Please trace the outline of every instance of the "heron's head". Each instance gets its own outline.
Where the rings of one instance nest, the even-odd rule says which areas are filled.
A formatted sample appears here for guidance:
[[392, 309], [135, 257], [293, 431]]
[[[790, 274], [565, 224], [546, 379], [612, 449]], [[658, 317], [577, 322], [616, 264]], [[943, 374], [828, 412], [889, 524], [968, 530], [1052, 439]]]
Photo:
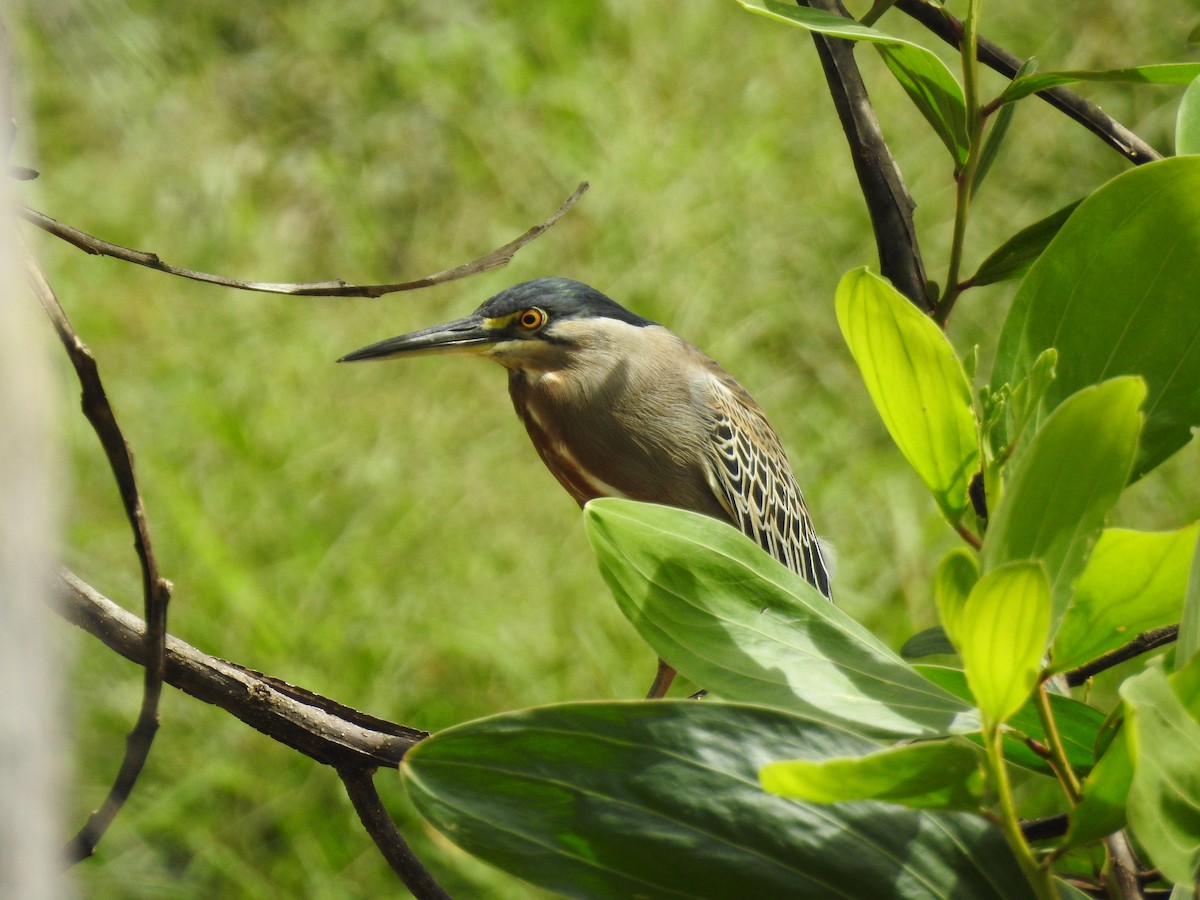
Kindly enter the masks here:
[[554, 368], [569, 363], [574, 353], [602, 342], [610, 345], [631, 327], [640, 328], [655, 324], [630, 312], [600, 292], [579, 282], [563, 278], [539, 278], [510, 287], [485, 302], [470, 316], [371, 344], [340, 358], [340, 362], [435, 354], [467, 353], [489, 357], [512, 369]]

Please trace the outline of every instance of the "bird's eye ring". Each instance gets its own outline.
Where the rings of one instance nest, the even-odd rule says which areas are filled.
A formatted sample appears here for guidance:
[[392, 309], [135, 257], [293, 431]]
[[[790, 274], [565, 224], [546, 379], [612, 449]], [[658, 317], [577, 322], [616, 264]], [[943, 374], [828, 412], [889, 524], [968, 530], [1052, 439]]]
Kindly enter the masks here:
[[537, 329], [543, 326], [547, 320], [547, 314], [540, 308], [532, 307], [521, 312], [517, 319], [521, 327], [527, 330], [532, 331]]

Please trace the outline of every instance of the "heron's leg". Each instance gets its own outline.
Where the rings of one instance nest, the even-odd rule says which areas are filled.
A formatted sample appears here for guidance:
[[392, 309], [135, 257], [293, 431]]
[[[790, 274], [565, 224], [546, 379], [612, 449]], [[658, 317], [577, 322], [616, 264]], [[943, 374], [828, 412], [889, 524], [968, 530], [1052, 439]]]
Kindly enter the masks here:
[[677, 671], [660, 658], [658, 662], [658, 667], [655, 678], [647, 694], [646, 699], [658, 699], [663, 697], [669, 688]]

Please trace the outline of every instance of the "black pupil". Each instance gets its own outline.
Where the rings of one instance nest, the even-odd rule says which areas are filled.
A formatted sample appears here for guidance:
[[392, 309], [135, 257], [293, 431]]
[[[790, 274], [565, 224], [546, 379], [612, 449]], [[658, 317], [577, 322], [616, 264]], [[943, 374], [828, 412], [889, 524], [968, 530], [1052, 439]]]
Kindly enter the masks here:
[[536, 312], [530, 311], [523, 316], [523, 324], [527, 327], [533, 327], [539, 323], [539, 317]]

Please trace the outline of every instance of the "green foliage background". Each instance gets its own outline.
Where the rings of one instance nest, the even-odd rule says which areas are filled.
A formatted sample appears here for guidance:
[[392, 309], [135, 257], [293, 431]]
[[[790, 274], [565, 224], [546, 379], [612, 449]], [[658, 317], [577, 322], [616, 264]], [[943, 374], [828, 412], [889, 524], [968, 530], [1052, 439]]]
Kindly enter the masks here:
[[[506, 269], [426, 291], [374, 300], [294, 299], [230, 292], [87, 256], [43, 235], [30, 235], [80, 333], [97, 355], [112, 401], [134, 448], [163, 572], [176, 584], [170, 630], [200, 648], [303, 685], [380, 716], [431, 730], [492, 712], [566, 699], [639, 696], [654, 660], [619, 613], [598, 573], [575, 506], [541, 467], [508, 404], [502, 370], [470, 359], [336, 367], [334, 358], [367, 342], [465, 313], [505, 285], [544, 274], [572, 275], [668, 325], [721, 360], [763, 404], [789, 450], [819, 529], [839, 548], [837, 602], [893, 645], [936, 620], [929, 587], [939, 554], [956, 541], [885, 433], [837, 332], [832, 297], [840, 273], [875, 258], [870, 229], [810, 40], [725, 3], [405, 3], [178, 4], [44, 0], [19, 6], [8, 22], [26, 114], [17, 159], [44, 173], [21, 191], [46, 214], [180, 265], [258, 280], [401, 280], [452, 266], [508, 240], [548, 214], [584, 178], [593, 186], [578, 208]], [[81, 892], [88, 897], [329, 896], [392, 894], [401, 890], [359, 827], [334, 775], [196, 700], [168, 691], [158, 743], [138, 790], [94, 859], [76, 870]], [[1125, 167], [1117, 155], [1041, 103], [1026, 102], [974, 212], [967, 272], [1011, 232], [1067, 203]], [[983, 33], [1051, 68], [1098, 68], [1179, 57], [1196, 4], [1077, 0], [1056, 5], [1052, 22], [1038, 3], [989, 5]], [[65, 561], [113, 598], [139, 609], [139, 578], [115, 490], [62, 358], [61, 423], [69, 481], [64, 485]], [[67, 793], [71, 825], [102, 799], [135, 712], [141, 684], [136, 669], [65, 626], [74, 775]], [[859, 53], [884, 126], [914, 195], [930, 278], [941, 279], [955, 200], [946, 153], [872, 54]], [[453, 894], [527, 897], [527, 890], [424, 833], [393, 778], [379, 778], [394, 815]], [[1115, 522], [1164, 529], [1200, 517], [1195, 498], [1175, 489], [1193, 479], [1200, 457], [1193, 445], [1126, 495]], [[1083, 90], [1157, 146], [1168, 150], [1178, 90], [1104, 85]], [[951, 335], [961, 348], [997, 333], [1011, 287], [968, 293], [956, 314]], [[900, 15], [888, 15], [889, 32], [919, 35]], [[33, 339], [60, 358], [49, 328]]]

